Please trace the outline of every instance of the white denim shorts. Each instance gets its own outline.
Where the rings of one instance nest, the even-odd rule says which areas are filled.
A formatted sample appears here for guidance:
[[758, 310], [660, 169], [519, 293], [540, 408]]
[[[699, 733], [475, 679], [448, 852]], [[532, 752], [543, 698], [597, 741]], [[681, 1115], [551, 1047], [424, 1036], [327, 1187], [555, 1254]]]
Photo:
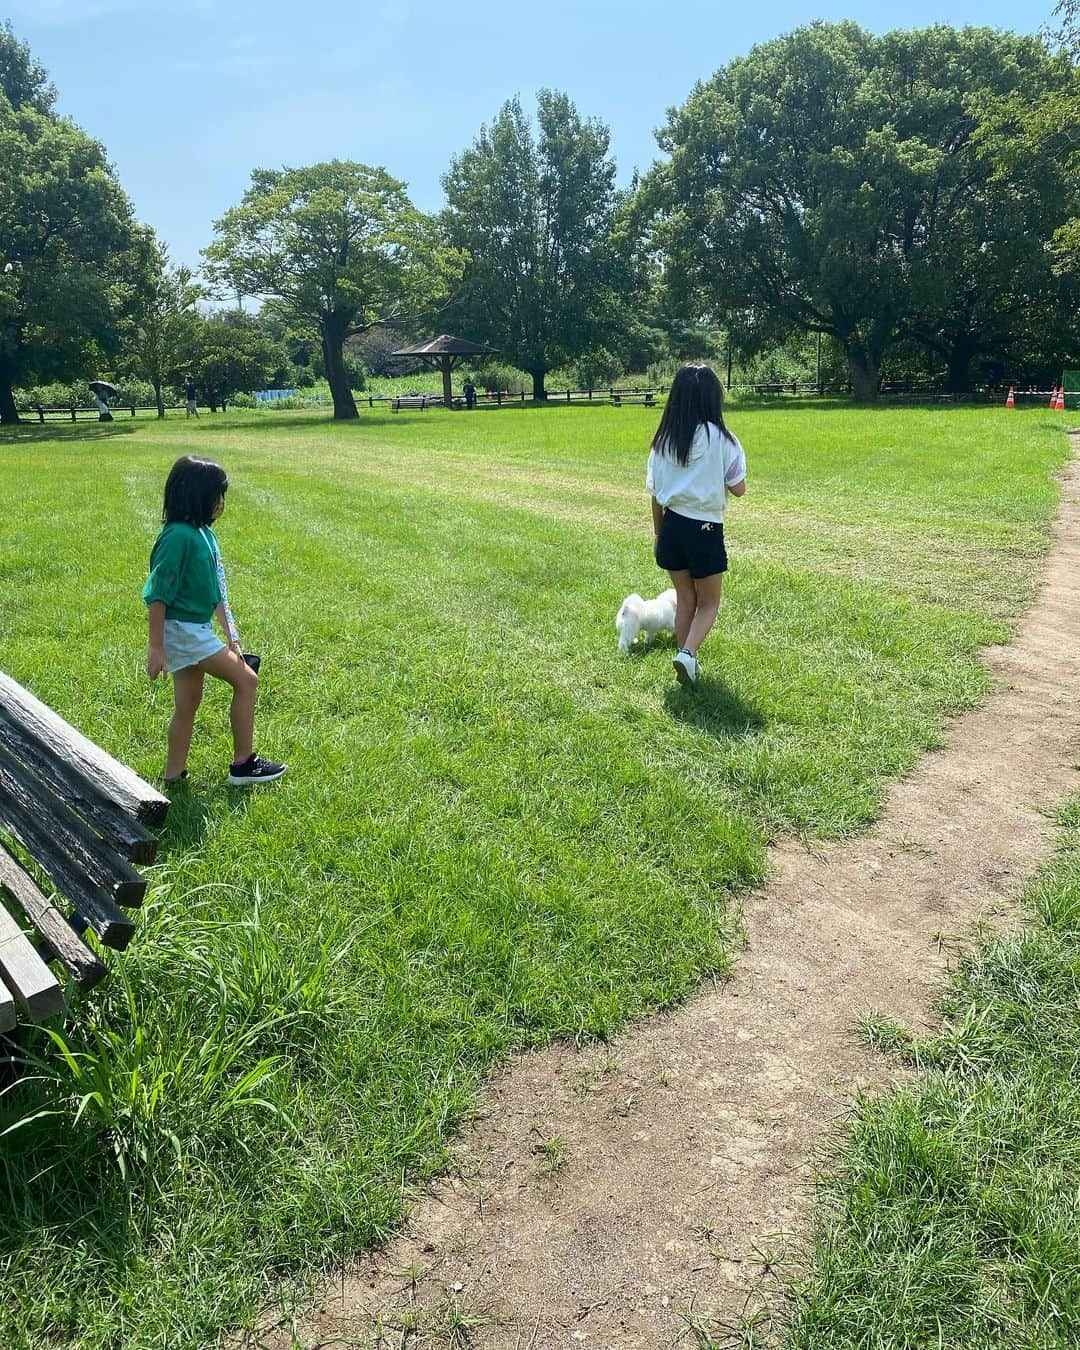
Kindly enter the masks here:
[[167, 673], [172, 674], [178, 670], [195, 665], [226, 647], [226, 643], [214, 632], [211, 624], [166, 619], [164, 626], [164, 643]]

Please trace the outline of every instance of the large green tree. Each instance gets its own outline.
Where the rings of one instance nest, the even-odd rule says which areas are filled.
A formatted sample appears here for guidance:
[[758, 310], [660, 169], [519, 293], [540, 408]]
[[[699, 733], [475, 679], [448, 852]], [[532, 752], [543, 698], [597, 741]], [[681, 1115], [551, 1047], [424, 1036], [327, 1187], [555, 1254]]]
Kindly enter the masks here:
[[53, 93], [41, 68], [6, 27], [0, 30], [0, 423], [18, 421], [12, 387], [52, 379], [70, 379], [86, 372], [100, 357], [116, 348], [117, 325], [139, 257], [138, 236], [129, 203], [105, 157], [104, 149], [69, 120], [53, 113]]
[[814, 24], [753, 49], [695, 89], [658, 137], [671, 160], [654, 171], [645, 189], [661, 220], [655, 237], [665, 261], [665, 281], [676, 303], [700, 316], [772, 340], [798, 330], [832, 335], [844, 352], [857, 399], [875, 398], [882, 359], [890, 347], [913, 337], [939, 349], [957, 385], [966, 383], [972, 358], [1024, 339], [1037, 315], [1062, 298], [1053, 287], [1045, 244], [1063, 208], [1064, 185], [1051, 176], [1019, 193], [980, 156], [978, 107], [987, 96], [1038, 99], [1063, 79], [1063, 69], [1038, 40], [984, 29], [897, 31], [879, 38], [847, 22]]
[[[1062, 81], [1038, 99], [1004, 95], [986, 100], [982, 106], [981, 144], [987, 161], [993, 163], [999, 181], [1027, 185], [1043, 183], [1048, 175], [1056, 181], [1063, 176], [1072, 186], [1080, 183], [1080, 6], [1076, 0], [1063, 0], [1053, 12], [1060, 27], [1046, 36], [1059, 55], [1063, 73]], [[1080, 271], [1080, 202], [1074, 187], [1070, 216], [1055, 229], [1051, 243], [1056, 272], [1074, 289], [1076, 276]]]
[[195, 347], [201, 320], [195, 307], [204, 290], [196, 283], [189, 267], [170, 267], [166, 249], [151, 235], [145, 241], [146, 262], [139, 281], [132, 289], [120, 327], [123, 355], [119, 364], [122, 370], [146, 380], [153, 386], [159, 419], [165, 416], [164, 387]]
[[191, 373], [200, 395], [213, 412], [240, 391], [248, 392], [275, 384], [288, 361], [283, 348], [268, 338], [253, 318], [238, 310], [198, 318], [190, 331], [190, 346], [182, 352], [182, 364], [174, 372], [175, 378]]
[[517, 99], [508, 101], [490, 127], [484, 126], [473, 145], [454, 160], [443, 181], [448, 203], [444, 217], [450, 241], [469, 256], [462, 287], [452, 307], [454, 321], [468, 337], [488, 342], [532, 377], [534, 397], [543, 399], [546, 372], [600, 346], [617, 347], [624, 320], [625, 255], [615, 228], [619, 205], [607, 128], [596, 119], [583, 119], [565, 94], [542, 89], [537, 96], [537, 136]]
[[412, 205], [403, 184], [380, 168], [337, 160], [299, 169], [255, 170], [242, 202], [215, 223], [216, 240], [205, 252], [210, 276], [231, 291], [278, 301], [297, 324], [317, 331], [337, 419], [357, 417], [343, 356], [345, 340], [376, 325], [414, 317], [441, 304], [460, 273], [460, 258], [444, 245], [436, 224]]

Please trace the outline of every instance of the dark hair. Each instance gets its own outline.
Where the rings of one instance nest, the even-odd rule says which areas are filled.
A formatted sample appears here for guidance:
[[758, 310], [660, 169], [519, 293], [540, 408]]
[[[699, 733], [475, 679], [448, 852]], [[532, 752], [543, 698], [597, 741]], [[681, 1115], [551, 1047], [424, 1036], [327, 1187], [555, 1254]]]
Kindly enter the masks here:
[[676, 372], [657, 431], [652, 441], [652, 448], [659, 454], [673, 455], [681, 466], [687, 464], [693, 440], [699, 426], [704, 423], [714, 423], [725, 438], [732, 439], [722, 416], [723, 389], [717, 376], [709, 366], [699, 363], [686, 363]]
[[228, 479], [224, 470], [215, 462], [193, 456], [183, 456], [174, 463], [165, 485], [162, 518], [164, 523], [186, 523], [199, 529], [211, 523], [215, 506], [228, 488]]

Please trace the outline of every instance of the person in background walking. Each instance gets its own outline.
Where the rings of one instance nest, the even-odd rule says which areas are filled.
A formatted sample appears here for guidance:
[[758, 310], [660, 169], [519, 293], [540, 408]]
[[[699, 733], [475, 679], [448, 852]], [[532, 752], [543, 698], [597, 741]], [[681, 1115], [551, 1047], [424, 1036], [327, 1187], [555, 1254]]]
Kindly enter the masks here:
[[190, 374], [185, 377], [184, 384], [184, 394], [186, 409], [186, 417], [189, 418], [193, 416], [199, 417], [197, 406], [197, 392], [193, 378]]
[[463, 392], [465, 397], [466, 409], [471, 410], [475, 408], [476, 404], [476, 389], [471, 377], [467, 377], [463, 386]]
[[725, 425], [722, 414], [723, 390], [717, 375], [705, 364], [689, 363], [677, 370], [649, 455], [645, 489], [651, 494], [656, 563], [668, 572], [677, 594], [675, 636], [680, 649], [674, 659], [675, 674], [681, 684], [694, 684], [701, 673], [696, 653], [715, 622], [721, 595], [722, 576], [728, 566], [723, 521], [728, 494], [741, 497], [745, 493], [746, 461], [741, 445]]

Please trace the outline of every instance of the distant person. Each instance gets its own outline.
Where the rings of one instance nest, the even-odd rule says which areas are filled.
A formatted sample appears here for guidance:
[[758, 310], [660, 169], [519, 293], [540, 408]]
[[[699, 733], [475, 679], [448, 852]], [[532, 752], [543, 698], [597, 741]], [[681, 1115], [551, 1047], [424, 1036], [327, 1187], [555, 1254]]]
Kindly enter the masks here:
[[[187, 777], [186, 763], [206, 673], [227, 683], [233, 690], [230, 716], [235, 753], [226, 780], [234, 786], [250, 786], [272, 781], [284, 775], [287, 766], [262, 759], [253, 752], [253, 729], [258, 676], [245, 660], [227, 597], [224, 569], [212, 524], [224, 511], [228, 480], [223, 468], [211, 461], [186, 455], [174, 463], [164, 488], [163, 528], [154, 544], [143, 599], [148, 608], [149, 632], [147, 671], [151, 681], [164, 674], [173, 676], [174, 711], [169, 725], [165, 783], [171, 787]], [[229, 641], [224, 641], [214, 632], [211, 620], [216, 616]]]
[[476, 404], [476, 388], [471, 377], [467, 377], [463, 386], [463, 392], [465, 397], [466, 409], [471, 410], [475, 408]]
[[184, 384], [184, 394], [187, 418], [194, 416], [199, 417], [197, 406], [197, 392], [195, 383], [192, 376], [188, 375], [185, 379]]
[[715, 622], [721, 597], [722, 576], [728, 567], [723, 524], [727, 495], [741, 496], [745, 493], [746, 461], [740, 442], [726, 427], [722, 416], [723, 390], [717, 375], [705, 364], [686, 364], [677, 371], [650, 451], [645, 488], [652, 496], [655, 562], [668, 572], [676, 593], [675, 637], [680, 649], [674, 659], [676, 678], [683, 684], [694, 684], [702, 672], [696, 654]]
[[114, 419], [107, 402], [107, 390], [99, 383], [95, 383], [90, 386], [94, 404], [99, 416], [99, 422], [112, 422]]

